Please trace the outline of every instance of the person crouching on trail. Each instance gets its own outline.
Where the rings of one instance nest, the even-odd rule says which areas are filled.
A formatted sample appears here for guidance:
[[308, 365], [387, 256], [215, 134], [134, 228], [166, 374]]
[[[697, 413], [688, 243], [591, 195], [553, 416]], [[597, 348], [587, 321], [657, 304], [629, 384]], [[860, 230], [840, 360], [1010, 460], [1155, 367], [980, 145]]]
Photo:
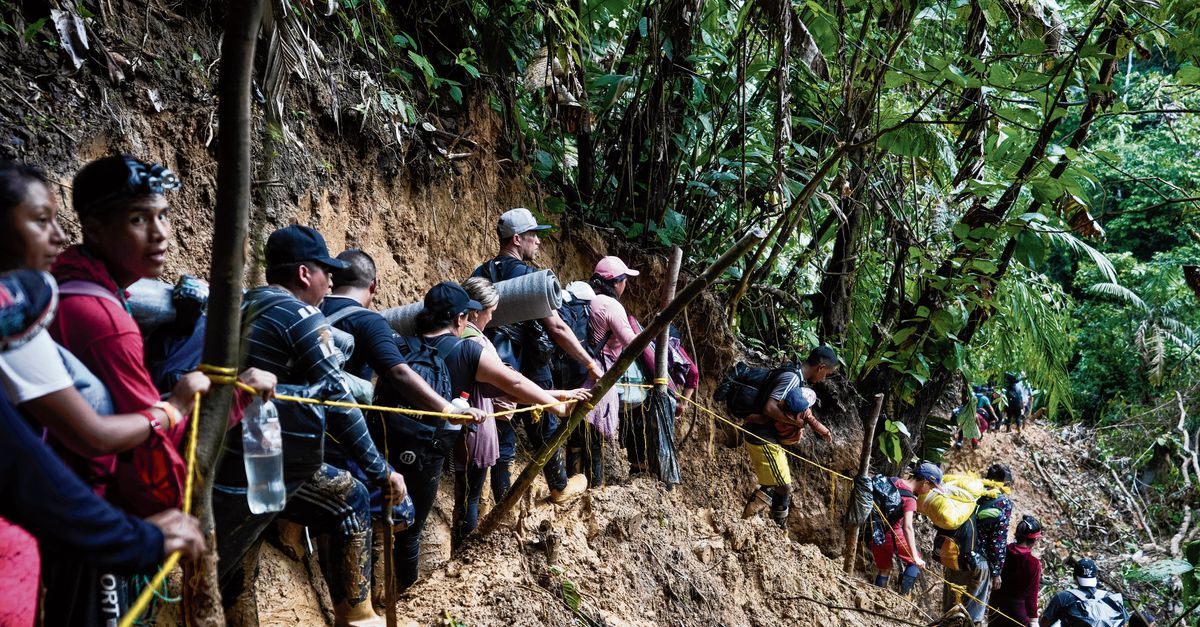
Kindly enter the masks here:
[[900, 493], [900, 514], [889, 528], [883, 529], [882, 539], [872, 536], [868, 541], [878, 572], [874, 584], [886, 588], [896, 556], [904, 565], [900, 590], [901, 594], [909, 595], [921, 571], [927, 567], [920, 553], [913, 525], [914, 515], [917, 510], [917, 497], [927, 493], [940, 483], [941, 470], [931, 464], [923, 464], [914, 471], [912, 480], [893, 477], [888, 479]]
[[837, 357], [833, 349], [823, 346], [813, 350], [798, 371], [781, 370], [765, 383], [772, 390], [758, 413], [751, 414], [746, 420], [746, 429], [750, 433], [745, 444], [755, 470], [760, 487], [752, 494], [743, 511], [743, 519], [756, 516], [769, 507], [771, 519], [785, 530], [790, 507], [790, 468], [781, 444], [792, 444], [798, 441], [805, 425], [809, 425], [818, 436], [832, 443], [832, 434], [811, 412], [812, 399], [816, 396], [803, 384], [820, 382], [837, 369]]

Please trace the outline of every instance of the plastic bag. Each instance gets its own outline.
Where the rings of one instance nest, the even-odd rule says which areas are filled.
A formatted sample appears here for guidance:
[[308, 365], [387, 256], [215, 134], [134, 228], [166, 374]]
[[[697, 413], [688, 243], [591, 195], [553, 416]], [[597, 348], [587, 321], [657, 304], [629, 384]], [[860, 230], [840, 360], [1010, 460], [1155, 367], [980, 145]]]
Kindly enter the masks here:
[[943, 485], [925, 494], [918, 497], [918, 512], [928, 518], [937, 528], [945, 530], [956, 530], [968, 521], [976, 509], [976, 498], [968, 491], [962, 488], [944, 483]]

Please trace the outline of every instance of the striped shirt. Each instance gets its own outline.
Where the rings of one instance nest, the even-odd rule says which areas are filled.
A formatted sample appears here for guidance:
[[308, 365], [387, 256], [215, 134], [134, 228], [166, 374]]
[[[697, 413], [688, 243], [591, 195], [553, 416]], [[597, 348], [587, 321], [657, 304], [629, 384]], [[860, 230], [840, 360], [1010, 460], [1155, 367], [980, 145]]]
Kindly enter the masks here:
[[[340, 370], [330, 328], [320, 310], [297, 299], [284, 289], [272, 286], [251, 289], [245, 296], [244, 312], [252, 316], [263, 306], [267, 308], [253, 318], [245, 334], [243, 350], [246, 354], [246, 366], [259, 368], [274, 373], [281, 384], [312, 385], [322, 383], [322, 400], [348, 402], [355, 401]], [[326, 407], [326, 430], [369, 477], [385, 479], [390, 470], [369, 435], [362, 413], [356, 408]]]

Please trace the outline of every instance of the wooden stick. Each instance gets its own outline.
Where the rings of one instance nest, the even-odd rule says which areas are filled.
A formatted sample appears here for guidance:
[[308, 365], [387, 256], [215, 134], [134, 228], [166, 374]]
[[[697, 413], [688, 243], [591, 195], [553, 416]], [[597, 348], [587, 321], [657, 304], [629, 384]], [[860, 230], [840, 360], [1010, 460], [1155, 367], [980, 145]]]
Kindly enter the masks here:
[[[884, 396], [881, 392], [874, 395], [874, 404], [871, 412], [864, 424], [863, 446], [860, 453], [859, 476], [864, 478], [868, 476], [873, 446], [873, 437], [876, 425], [883, 406]], [[845, 529], [843, 570], [848, 574], [853, 573], [859, 539], [860, 525], [847, 525]], [[847, 507], [855, 507], [855, 497], [853, 491]], [[856, 485], [854, 490], [858, 490]]]
[[[218, 94], [219, 139], [217, 181], [208, 319], [204, 342], [203, 363], [219, 367], [239, 367], [240, 316], [246, 240], [251, 199], [251, 116], [253, 111], [250, 98], [256, 42], [264, 9], [268, 6], [265, 0], [247, 0], [228, 3], [222, 44]], [[234, 392], [233, 385], [214, 383], [203, 402], [197, 438], [196, 480], [192, 511], [199, 519], [207, 541], [207, 550], [195, 564], [185, 564], [184, 615], [188, 625], [225, 625], [218, 582], [217, 565], [218, 561], [212, 504], [212, 478], [221, 454]]]
[[[600, 398], [610, 389], [644, 349], [688, 304], [699, 296], [729, 267], [755, 244], [765, 239], [765, 233], [759, 228], [744, 237], [683, 289], [620, 354], [616, 361], [591, 390], [594, 398]], [[532, 460], [523, 470], [507, 494], [492, 510], [472, 536], [477, 538], [487, 535], [496, 529], [525, 494], [538, 474], [556, 451], [564, 444], [570, 434], [585, 417], [590, 410], [587, 404], [578, 403], [568, 419], [534, 455]]]

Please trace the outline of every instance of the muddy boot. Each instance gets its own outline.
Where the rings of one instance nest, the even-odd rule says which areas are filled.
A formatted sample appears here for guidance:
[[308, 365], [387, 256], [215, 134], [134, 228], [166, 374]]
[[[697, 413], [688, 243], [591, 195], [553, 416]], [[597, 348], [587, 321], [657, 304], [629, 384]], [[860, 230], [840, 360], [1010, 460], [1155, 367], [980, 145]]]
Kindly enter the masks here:
[[760, 487], [752, 493], [743, 510], [742, 515], [742, 519], [747, 519], [757, 516], [767, 509], [771, 503], [771, 496], [766, 492], [764, 488]]
[[787, 530], [787, 521], [790, 510], [788, 508], [778, 509], [772, 508], [770, 512], [770, 517], [772, 521], [785, 531]]
[[334, 623], [337, 627], [351, 626], [360, 627], [383, 627], [387, 624], [384, 619], [376, 614], [372, 606], [368, 579], [371, 575], [370, 560], [371, 548], [369, 544], [372, 535], [371, 531], [363, 530], [348, 535], [343, 542], [340, 558], [333, 568], [335, 572], [333, 585], [337, 585], [340, 599], [334, 609], [335, 618]]
[[384, 549], [385, 545], [385, 535], [388, 531], [387, 524], [381, 520], [375, 520], [372, 524], [371, 563], [371, 586], [372, 592], [371, 597], [375, 608], [386, 608], [386, 578]]
[[566, 486], [561, 490], [551, 490], [550, 500], [557, 504], [561, 504], [566, 503], [576, 498], [584, 493], [588, 486], [588, 482], [587, 477], [582, 474], [577, 474], [569, 478]]
[[303, 561], [308, 554], [308, 545], [305, 535], [305, 526], [287, 520], [276, 520], [276, 528], [280, 551], [288, 557], [297, 561]]
[[369, 600], [365, 600], [352, 607], [346, 600], [335, 606], [335, 627], [386, 627], [386, 619], [376, 614]]

